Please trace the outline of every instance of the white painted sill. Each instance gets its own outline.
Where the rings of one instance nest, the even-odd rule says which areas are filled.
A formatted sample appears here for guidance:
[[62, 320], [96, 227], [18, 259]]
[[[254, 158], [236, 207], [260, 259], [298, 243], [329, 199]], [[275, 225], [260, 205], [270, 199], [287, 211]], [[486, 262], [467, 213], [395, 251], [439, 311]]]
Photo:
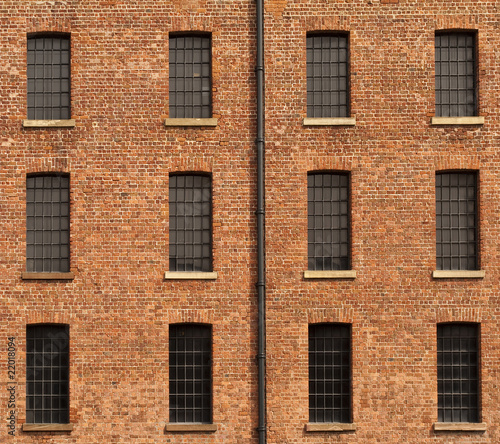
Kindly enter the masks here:
[[217, 428], [217, 424], [188, 423], [170, 423], [166, 425], [165, 430], [168, 432], [216, 432], [218, 427]]
[[436, 279], [483, 279], [485, 276], [485, 270], [433, 270], [432, 277]]
[[69, 432], [73, 430], [73, 424], [35, 424], [23, 423], [22, 428], [23, 432], [46, 432], [61, 431], [65, 431]]
[[166, 118], [164, 122], [165, 127], [217, 127], [217, 118]]
[[356, 117], [332, 118], [307, 118], [307, 117], [303, 119], [303, 126], [356, 126]]
[[214, 280], [218, 278], [218, 273], [216, 272], [170, 272], [166, 271], [164, 275], [164, 280]]
[[305, 270], [304, 273], [304, 279], [356, 279], [356, 270]]
[[60, 272], [62, 273], [54, 272], [49, 273], [31, 272], [23, 272], [21, 276], [22, 280], [72, 280], [75, 276], [73, 272]]
[[484, 116], [478, 116], [456, 117], [437, 117], [435, 116], [431, 118], [431, 125], [484, 125]]
[[442, 422], [435, 422], [433, 426], [434, 431], [448, 431], [452, 432], [456, 431], [473, 432], [483, 432], [487, 430], [487, 423], [466, 423], [454, 422], [450, 423]]
[[337, 432], [356, 431], [356, 423], [307, 423], [305, 426], [305, 432]]
[[61, 128], [65, 127], [68, 128], [75, 127], [75, 119], [61, 120], [30, 120], [26, 119], [22, 121], [23, 127], [28, 128]]

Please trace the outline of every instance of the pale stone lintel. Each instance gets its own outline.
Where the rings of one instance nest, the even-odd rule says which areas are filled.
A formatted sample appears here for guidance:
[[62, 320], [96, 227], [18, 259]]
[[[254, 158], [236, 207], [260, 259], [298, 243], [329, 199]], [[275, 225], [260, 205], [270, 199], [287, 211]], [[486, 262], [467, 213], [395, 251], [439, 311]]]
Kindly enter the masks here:
[[166, 425], [165, 430], [169, 432], [217, 432], [217, 424], [212, 424], [190, 423], [170, 423]]
[[485, 270], [434, 270], [432, 276], [433, 278], [440, 279], [481, 279], [485, 277]]
[[21, 278], [24, 280], [72, 280], [75, 276], [73, 272], [60, 272], [62, 273], [56, 272], [45, 273], [31, 272], [23, 272]]
[[167, 127], [213, 127], [217, 126], [217, 118], [169, 118], [165, 119], [164, 124]]
[[73, 431], [73, 424], [32, 424], [24, 423], [22, 426], [22, 430], [25, 432], [33, 432], [38, 431], [42, 432], [63, 431]]
[[356, 117], [340, 117], [338, 118], [303, 118], [303, 126], [352, 126], [356, 125]]
[[169, 280], [178, 280], [176, 279], [185, 280], [215, 280], [218, 276], [217, 272], [188, 272], [190, 271], [182, 272], [170, 272], [166, 271], [164, 275], [164, 279]]
[[59, 120], [30, 120], [26, 119], [22, 121], [23, 127], [28, 128], [26, 127], [37, 128], [46, 128], [67, 127], [75, 127], [75, 119]]
[[437, 117], [435, 116], [431, 118], [431, 125], [484, 125], [484, 116], [478, 116], [456, 117]]
[[305, 426], [305, 432], [337, 432], [352, 431], [356, 431], [356, 423], [307, 423]]
[[483, 432], [487, 430], [487, 423], [472, 423], [450, 422], [452, 423], [446, 422], [435, 422], [433, 426], [434, 431], [462, 431], [466, 432], [470, 431]]
[[356, 279], [356, 270], [305, 270], [304, 273], [304, 279]]

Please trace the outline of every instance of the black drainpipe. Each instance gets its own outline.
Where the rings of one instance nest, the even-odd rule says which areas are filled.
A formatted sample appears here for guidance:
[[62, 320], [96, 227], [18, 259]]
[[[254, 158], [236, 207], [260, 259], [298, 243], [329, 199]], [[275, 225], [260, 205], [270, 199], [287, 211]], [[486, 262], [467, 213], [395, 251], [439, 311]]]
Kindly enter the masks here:
[[264, 144], [265, 140], [264, 113], [264, 45], [264, 0], [256, 0], [256, 23], [257, 29], [256, 74], [257, 100], [257, 137], [256, 141], [257, 155], [257, 243], [258, 279], [256, 284], [258, 293], [258, 352], [257, 356], [258, 366], [258, 422], [259, 444], [266, 444], [266, 433], [267, 429], [266, 420], [266, 336], [265, 325], [266, 321], [265, 302], [266, 296], [265, 289], [265, 230], [264, 177]]

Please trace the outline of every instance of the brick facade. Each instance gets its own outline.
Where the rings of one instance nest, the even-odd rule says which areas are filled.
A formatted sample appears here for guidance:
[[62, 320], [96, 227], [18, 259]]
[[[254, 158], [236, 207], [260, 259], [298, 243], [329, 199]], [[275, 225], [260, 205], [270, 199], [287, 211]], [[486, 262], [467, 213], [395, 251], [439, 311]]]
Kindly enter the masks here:
[[[3, 339], [0, 443], [257, 443], [257, 319], [255, 99], [255, 2], [179, 1], [40, 1], [1, 2], [0, 55], [1, 135], [0, 156], [0, 252], [0, 335]], [[499, 262], [500, 253], [499, 156], [496, 149], [500, 133], [498, 94], [500, 75], [496, 50], [500, 45], [499, 7], [494, 1], [455, 1], [365, 0], [325, 2], [265, 0], [266, 137], [267, 441], [272, 444], [341, 442], [358, 443], [496, 443], [500, 441]], [[61, 172], [70, 174], [71, 268], [73, 279], [21, 279], [26, 269], [26, 174]], [[308, 432], [308, 328], [311, 323], [350, 323], [352, 330], [352, 421], [355, 430]], [[26, 418], [26, 326], [40, 323], [69, 324], [70, 352], [70, 431], [22, 431]], [[437, 417], [437, 323], [479, 323], [480, 339], [480, 421], [486, 431], [433, 431]], [[201, 323], [212, 327], [212, 418], [216, 431], [166, 431], [169, 418], [169, 326], [176, 323]], [[350, 173], [351, 265], [355, 278], [304, 279], [308, 264], [307, 173], [325, 170]], [[484, 278], [432, 278], [436, 265], [436, 171], [475, 170], [478, 178], [479, 266]], [[212, 180], [213, 279], [164, 279], [169, 269], [169, 178], [172, 173], [208, 173]], [[22, 123], [27, 117], [27, 36], [36, 33], [65, 33], [71, 35], [71, 110], [74, 128], [27, 128]], [[484, 125], [430, 125], [435, 112], [434, 39], [439, 30], [469, 30], [477, 32], [477, 65], [478, 117], [484, 117]], [[212, 115], [218, 125], [209, 127], [164, 126], [169, 114], [169, 32], [202, 32], [211, 34], [212, 68]], [[341, 31], [349, 34], [350, 114], [356, 125], [304, 126], [307, 115], [306, 34], [315, 31]], [[8, 378], [8, 341], [15, 337], [15, 377]], [[10, 411], [14, 411], [15, 437], [9, 433]], [[9, 406], [12, 385], [15, 389], [15, 408]]]

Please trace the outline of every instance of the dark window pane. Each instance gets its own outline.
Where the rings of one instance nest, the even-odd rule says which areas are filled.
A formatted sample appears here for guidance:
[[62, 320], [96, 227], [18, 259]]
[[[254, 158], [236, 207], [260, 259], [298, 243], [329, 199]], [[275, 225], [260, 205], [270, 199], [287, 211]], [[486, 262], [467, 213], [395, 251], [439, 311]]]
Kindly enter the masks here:
[[479, 410], [478, 395], [479, 391], [478, 368], [479, 339], [478, 326], [469, 324], [439, 324], [437, 330], [438, 400], [438, 422], [479, 422]]
[[317, 324], [309, 326], [309, 422], [351, 422], [351, 329], [349, 325], [341, 324]]
[[436, 267], [441, 270], [458, 269], [477, 269], [478, 265], [477, 207], [476, 200], [477, 174], [472, 172], [455, 172], [436, 174]]
[[170, 252], [170, 271], [212, 271], [212, 246], [211, 223], [211, 178], [203, 175], [171, 175], [169, 189], [169, 220]]
[[36, 36], [28, 38], [27, 53], [28, 111], [28, 119], [50, 120], [55, 119], [70, 119], [70, 51], [69, 36]]
[[180, 325], [171, 325], [169, 331], [169, 382], [170, 422], [186, 422], [211, 423], [212, 387], [211, 377], [212, 367], [212, 339], [211, 328], [207, 326], [194, 324], [184, 324]]
[[171, 118], [200, 118], [211, 117], [212, 113], [211, 106], [211, 51], [210, 36], [202, 35], [171, 35], [169, 41], [169, 114]]
[[350, 265], [349, 181], [349, 174], [327, 173], [314, 173], [308, 175], [308, 256], [309, 270], [336, 270], [349, 269]]
[[476, 66], [476, 49], [475, 34], [468, 32], [449, 32], [436, 34], [435, 41], [435, 78], [436, 116], [472, 116], [477, 115]]
[[69, 423], [69, 327], [54, 325], [34, 325], [27, 328], [26, 360], [26, 394], [27, 398], [26, 411], [27, 422], [36, 423]]
[[27, 176], [26, 210], [27, 214], [27, 242], [26, 251], [28, 272], [66, 272], [70, 270], [69, 257], [69, 175], [46, 174], [48, 175]]
[[317, 35], [307, 35], [307, 117], [347, 117], [349, 112], [348, 107], [348, 53], [347, 49], [348, 43], [348, 36], [344, 34]]

